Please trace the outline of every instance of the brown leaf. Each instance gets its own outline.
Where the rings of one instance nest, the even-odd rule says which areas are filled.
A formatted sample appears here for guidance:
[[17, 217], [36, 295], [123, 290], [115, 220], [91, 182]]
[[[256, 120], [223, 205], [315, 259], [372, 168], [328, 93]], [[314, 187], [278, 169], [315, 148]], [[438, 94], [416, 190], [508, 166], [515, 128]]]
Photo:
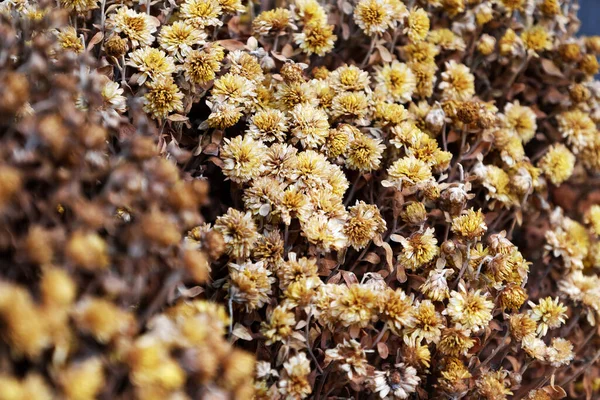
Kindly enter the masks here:
[[393, 58], [390, 52], [382, 45], [377, 45], [376, 47], [383, 61], [388, 63], [392, 61]]
[[104, 37], [104, 35], [103, 33], [99, 31], [93, 36], [89, 43], [87, 47], [87, 51], [89, 51], [97, 44], [101, 42]]
[[167, 117], [168, 120], [175, 122], [183, 122], [188, 121], [188, 117], [178, 114], [172, 114]]
[[397, 278], [398, 282], [403, 283], [407, 281], [407, 277], [406, 272], [404, 266], [399, 263], [398, 263], [396, 268], [396, 280]]
[[384, 249], [386, 254], [386, 263], [391, 273], [392, 270], [393, 272], [393, 252], [390, 245], [386, 242], [383, 242], [381, 235], [376, 235], [374, 239], [373, 240], [374, 244]]
[[227, 39], [223, 40], [220, 40], [216, 42], [222, 46], [226, 49], [230, 51], [241, 50], [245, 49], [245, 43], [242, 42], [237, 40], [231, 39]]
[[254, 340], [253, 339], [251, 332], [247, 328], [242, 325], [238, 323], [236, 323], [232, 332], [232, 336], [233, 335], [243, 340], [250, 341]]
[[564, 78], [564, 76], [562, 72], [558, 66], [552, 61], [548, 59], [542, 58], [540, 61], [542, 68], [546, 74], [557, 77]]
[[359, 282], [355, 274], [351, 272], [347, 271], [340, 271], [345, 282], [348, 286], [350, 286], [354, 284], [358, 284]]
[[213, 143], [209, 143], [205, 148], [204, 146], [203, 152], [204, 154], [211, 155], [215, 156], [218, 155], [219, 146]]
[[379, 256], [375, 253], [373, 252], [369, 252], [363, 257], [361, 261], [364, 261], [369, 263], [375, 265], [379, 264], [381, 260]]
[[386, 359], [389, 355], [389, 351], [388, 347], [385, 343], [381, 342], [380, 342], [376, 345], [378, 353], [382, 359]]

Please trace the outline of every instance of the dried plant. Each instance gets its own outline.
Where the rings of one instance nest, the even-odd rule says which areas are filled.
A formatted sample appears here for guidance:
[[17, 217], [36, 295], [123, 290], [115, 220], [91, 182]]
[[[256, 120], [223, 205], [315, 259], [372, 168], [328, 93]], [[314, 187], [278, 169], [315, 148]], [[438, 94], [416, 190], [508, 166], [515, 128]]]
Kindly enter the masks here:
[[0, 400], [9, 399], [376, 399], [590, 399], [600, 397], [600, 343], [596, 323], [600, 313], [600, 133], [600, 87], [593, 78], [599, 69], [600, 37], [578, 37], [577, 0], [437, 0], [281, 1], [201, 0], [122, 2], [90, 0], [10, 0], [0, 3]]

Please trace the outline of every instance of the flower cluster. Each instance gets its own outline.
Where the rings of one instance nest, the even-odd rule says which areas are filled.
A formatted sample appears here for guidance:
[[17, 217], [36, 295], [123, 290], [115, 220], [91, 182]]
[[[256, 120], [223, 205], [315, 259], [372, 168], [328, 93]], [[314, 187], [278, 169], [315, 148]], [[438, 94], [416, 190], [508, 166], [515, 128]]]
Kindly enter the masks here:
[[600, 316], [600, 181], [600, 87], [593, 78], [599, 70], [600, 37], [577, 37], [576, 2], [565, 0], [419, 0], [285, 1], [197, 0], [132, 2], [61, 0], [58, 5], [41, 0], [8, 0], [0, 4], [0, 258], [6, 267], [0, 273], [0, 398], [278, 399], [333, 398], [427, 399], [436, 398], [502, 400], [512, 398], [541, 400], [600, 396], [600, 354], [596, 323]]

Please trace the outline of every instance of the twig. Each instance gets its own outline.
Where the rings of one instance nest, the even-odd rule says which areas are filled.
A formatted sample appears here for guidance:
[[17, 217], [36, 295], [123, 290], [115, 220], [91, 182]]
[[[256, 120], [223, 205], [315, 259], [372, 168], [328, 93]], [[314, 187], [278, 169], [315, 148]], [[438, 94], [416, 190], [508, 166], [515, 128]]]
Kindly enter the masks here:
[[307, 320], [305, 330], [305, 337], [307, 346], [307, 350], [309, 354], [315, 363], [316, 367], [319, 372], [319, 373], [323, 374], [323, 371], [318, 362], [312, 350], [312, 346], [310, 343], [310, 323], [312, 315], [312, 313], [308, 313]]
[[365, 68], [368, 62], [370, 57], [373, 52], [375, 45], [375, 39], [373, 36], [371, 39], [371, 44], [368, 52], [365, 58], [361, 64], [361, 68]]

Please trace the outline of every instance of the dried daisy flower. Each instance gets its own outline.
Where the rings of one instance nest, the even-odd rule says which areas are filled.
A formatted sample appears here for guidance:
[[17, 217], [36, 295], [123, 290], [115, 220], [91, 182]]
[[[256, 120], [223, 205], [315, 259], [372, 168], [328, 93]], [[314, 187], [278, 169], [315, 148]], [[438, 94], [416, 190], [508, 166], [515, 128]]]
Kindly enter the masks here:
[[283, 196], [283, 190], [285, 186], [274, 178], [266, 176], [254, 179], [249, 187], [244, 192], [242, 199], [244, 202], [245, 209], [251, 212], [256, 216], [266, 217], [267, 220], [270, 221], [277, 217], [277, 210]]
[[129, 334], [134, 330], [135, 323], [133, 315], [127, 312], [122, 310], [110, 301], [100, 298], [83, 298], [75, 307], [73, 317], [78, 328], [85, 332], [89, 332], [99, 343], [107, 343], [119, 336]]
[[84, 14], [99, 7], [97, 0], [61, 0], [60, 5], [67, 10], [76, 12], [78, 14]]
[[287, 398], [292, 399], [303, 399], [309, 396], [312, 392], [312, 388], [308, 380], [308, 376], [311, 371], [310, 362], [307, 358], [305, 353], [298, 353], [297, 355], [289, 358], [288, 361], [283, 364], [283, 375], [277, 384], [279, 392]]
[[353, 339], [348, 340], [344, 339], [343, 343], [338, 343], [335, 348], [326, 350], [325, 355], [325, 363], [336, 362], [338, 368], [345, 372], [350, 380], [365, 377], [367, 373], [368, 362], [366, 358], [366, 353], [360, 343]]
[[243, 76], [229, 72], [214, 81], [212, 90], [211, 91], [211, 99], [215, 102], [224, 102], [237, 105], [248, 105], [256, 95], [254, 82]]
[[223, 162], [223, 173], [234, 182], [239, 183], [244, 183], [260, 175], [263, 169], [263, 164], [266, 147], [261, 141], [256, 141], [246, 134], [245, 136], [237, 136], [232, 139], [224, 138], [224, 144], [221, 150], [220, 155]]
[[89, 358], [84, 361], [70, 364], [59, 372], [58, 380], [66, 397], [70, 399], [88, 399], [97, 397], [101, 392], [105, 386], [105, 375], [103, 363], [98, 357], [93, 358]]
[[218, 27], [222, 25], [220, 18], [222, 14], [222, 8], [217, 0], [185, 0], [181, 5], [181, 17], [187, 22], [196, 28], [201, 29], [208, 27]]
[[415, 232], [410, 237], [406, 238], [399, 235], [392, 235], [391, 239], [402, 244], [403, 248], [402, 253], [398, 256], [398, 260], [409, 269], [414, 270], [422, 267], [433, 260], [438, 255], [439, 251], [437, 244], [437, 240], [434, 235], [436, 231], [432, 228], [428, 228], [421, 232]]
[[[211, 105], [211, 112], [206, 121], [200, 127], [205, 128], [204, 124], [209, 128], [214, 128], [223, 130], [233, 126], [243, 117], [242, 108], [233, 104], [224, 102], [218, 102]], [[256, 142], [260, 144], [260, 141]]]
[[408, 399], [415, 391], [421, 380], [417, 374], [416, 369], [403, 363], [393, 365], [395, 366], [386, 371], [375, 371], [375, 376], [373, 380], [373, 389], [380, 399]]
[[524, 304], [528, 297], [526, 291], [518, 285], [514, 284], [509, 284], [500, 292], [499, 301], [500, 305], [503, 310], [508, 309], [516, 311]]
[[390, 64], [385, 65], [382, 67], [378, 67], [375, 78], [376, 82], [376, 86], [375, 91], [388, 98], [388, 100], [405, 103], [411, 100], [412, 95], [416, 88], [417, 83], [413, 71], [405, 64], [395, 60]]
[[415, 323], [414, 312], [415, 314], [415, 309], [413, 305], [413, 300], [411, 296], [407, 296], [405, 292], [401, 289], [396, 289], [395, 291], [387, 287], [383, 295], [381, 318], [393, 332], [400, 336], [403, 328], [409, 328], [414, 327]]
[[265, 268], [263, 261], [255, 263], [247, 262], [241, 264], [229, 263], [229, 279], [224, 288], [228, 290], [230, 301], [244, 305], [246, 312], [250, 312], [256, 309], [262, 308], [269, 300], [272, 290], [271, 286], [275, 282], [275, 278], [271, 277], [271, 271]]
[[563, 182], [569, 179], [573, 172], [575, 165], [576, 158], [567, 147], [559, 143], [551, 146], [539, 162], [538, 166], [551, 183], [555, 185], [559, 185]]
[[316, 246], [320, 251], [329, 252], [332, 250], [340, 250], [348, 246], [348, 239], [344, 233], [344, 223], [338, 219], [330, 218], [324, 215], [316, 214], [302, 222], [302, 235], [306, 237], [308, 241]]
[[247, 132], [254, 140], [261, 140], [266, 143], [275, 141], [283, 143], [288, 129], [288, 123], [286, 115], [281, 111], [274, 109], [266, 109], [258, 112], [251, 118], [249, 128]]
[[192, 50], [186, 55], [183, 67], [186, 79], [198, 85], [203, 85], [211, 80], [215, 79], [216, 74], [221, 68], [221, 62], [224, 57], [223, 49], [217, 45], [211, 45], [210, 47], [199, 50]]
[[294, 332], [294, 327], [296, 323], [294, 313], [290, 312], [286, 307], [280, 305], [273, 309], [267, 316], [267, 321], [261, 323], [261, 333], [266, 339], [265, 344], [270, 345], [280, 341], [285, 343], [292, 335]]
[[467, 241], [479, 240], [487, 230], [487, 226], [484, 221], [484, 217], [481, 210], [476, 211], [471, 208], [465, 211], [464, 214], [454, 218], [452, 222], [452, 231]]
[[444, 268], [439, 269], [435, 269], [430, 271], [428, 276], [424, 283], [420, 286], [419, 290], [426, 296], [433, 301], [442, 301], [449, 297], [449, 288], [447, 280], [447, 277], [452, 274], [452, 270]]
[[304, 26], [301, 33], [294, 34], [294, 41], [302, 50], [302, 51], [308, 55], [316, 54], [318, 56], [322, 57], [332, 50], [337, 39], [337, 36], [333, 32], [334, 26], [319, 22], [320, 23], [310, 23]]
[[149, 78], [154, 81], [171, 76], [176, 70], [174, 59], [166, 54], [164, 51], [150, 47], [144, 47], [130, 53], [130, 57], [126, 64], [133, 67], [140, 71], [140, 76], [138, 77], [137, 84], [142, 85]]
[[175, 21], [173, 24], [164, 26], [161, 29], [158, 39], [160, 46], [172, 56], [178, 59], [185, 60], [187, 55], [192, 51], [192, 47], [196, 45], [204, 45], [207, 37], [206, 33], [197, 29], [189, 23], [182, 21]]
[[346, 156], [346, 167], [352, 170], [357, 170], [363, 172], [368, 172], [379, 169], [382, 156], [385, 147], [380, 140], [371, 138], [365, 135], [361, 134], [355, 137], [350, 143]]
[[292, 16], [290, 10], [283, 8], [276, 8], [274, 9], [261, 12], [252, 22], [252, 28], [254, 32], [260, 35], [267, 35], [272, 32], [277, 33], [283, 32], [290, 28], [294, 28]]
[[547, 356], [548, 360], [553, 367], [559, 367], [564, 365], [568, 365], [573, 359], [575, 355], [573, 351], [573, 344], [568, 340], [561, 338], [553, 338], [551, 344], [548, 348], [548, 352]]
[[541, 25], [535, 25], [522, 31], [521, 38], [526, 48], [530, 50], [536, 54], [545, 50], [552, 50], [552, 42], [551, 37], [549, 33], [546, 28]]
[[462, 327], [459, 323], [453, 328], [447, 328], [442, 331], [441, 338], [437, 345], [437, 349], [443, 354], [454, 357], [466, 356], [468, 352], [475, 344], [475, 340], [470, 337], [471, 331]]
[[353, 14], [355, 22], [363, 31], [367, 36], [381, 35], [387, 30], [393, 27], [393, 10], [388, 1], [382, 0], [360, 0], [356, 6]]
[[139, 13], [125, 6], [117, 9], [115, 13], [110, 15], [107, 21], [108, 27], [118, 34], [123, 34], [126, 38], [130, 40], [133, 47], [148, 46], [152, 44], [155, 39], [154, 35], [160, 23], [156, 18], [145, 13]]
[[394, 187], [402, 191], [405, 188], [418, 190], [425, 188], [433, 183], [433, 177], [431, 168], [427, 163], [412, 156], [408, 156], [399, 159], [390, 166], [388, 170], [388, 179], [381, 182], [384, 187]]
[[513, 393], [507, 385], [510, 385], [508, 378], [508, 371], [502, 369], [497, 371], [485, 371], [477, 381], [476, 384], [478, 394], [482, 396], [486, 399], [495, 400], [505, 400], [509, 396], [513, 395]]
[[542, 337], [546, 335], [549, 329], [554, 329], [560, 327], [566, 320], [567, 314], [566, 316], [567, 307], [562, 304], [557, 297], [553, 300], [550, 296], [539, 300], [538, 305], [530, 301], [528, 303], [531, 308], [529, 314], [533, 321], [537, 322], [538, 324], [536, 331], [539, 336]]
[[525, 106], [521, 106], [519, 102], [515, 101], [514, 103], [506, 103], [504, 110], [504, 117], [505, 125], [510, 129], [516, 132], [523, 142], [526, 143], [530, 141], [534, 136], [537, 129], [536, 116], [532, 109]]
[[369, 88], [370, 80], [369, 73], [353, 65], [344, 65], [334, 70], [328, 77], [328, 82], [333, 89], [337, 92], [350, 91], [365, 91]]
[[573, 146], [573, 150], [576, 154], [583, 148], [592, 142], [593, 138], [597, 133], [596, 125], [590, 117], [589, 115], [577, 109], [570, 111], [566, 111], [560, 114], [556, 118], [558, 124], [558, 128], [561, 134], [565, 137], [568, 144]]
[[322, 110], [307, 104], [298, 104], [290, 111], [291, 117], [291, 132], [301, 143], [306, 148], [315, 148], [324, 144], [329, 132], [330, 127], [326, 113]]
[[369, 110], [368, 106], [369, 102], [367, 95], [361, 92], [343, 92], [333, 97], [331, 104], [331, 111], [334, 119], [355, 120], [360, 124], [364, 124]]
[[442, 89], [442, 98], [445, 100], [450, 100], [467, 101], [471, 99], [475, 93], [474, 82], [474, 77], [467, 66], [457, 63], [453, 60], [452, 60], [445, 63], [445, 70], [442, 74], [442, 81], [438, 86], [441, 91]]
[[74, 27], [69, 26], [67, 27], [56, 31], [56, 34], [59, 46], [63, 49], [72, 51], [75, 53], [80, 53], [84, 50], [84, 46], [81, 40], [78, 36]]
[[337, 296], [332, 299], [330, 314], [341, 324], [346, 327], [352, 327], [365, 328], [371, 323], [377, 320], [377, 312], [380, 307], [380, 295], [372, 287], [366, 284], [353, 284], [349, 286], [341, 286], [342, 289], [338, 291]]
[[250, 213], [244, 213], [229, 207], [227, 214], [218, 217], [213, 228], [222, 235], [226, 246], [226, 253], [237, 259], [243, 259], [249, 257], [250, 253], [258, 238], [258, 234], [254, 222]]
[[344, 226], [344, 235], [348, 238], [349, 244], [357, 250], [365, 248], [368, 244], [376, 235], [381, 234], [386, 231], [386, 224], [380, 214], [380, 210], [374, 205], [369, 205], [362, 201], [357, 200], [356, 204], [348, 209], [349, 214]]
[[492, 311], [494, 307], [494, 303], [488, 299], [487, 293], [482, 294], [480, 290], [468, 290], [460, 282], [459, 287], [459, 291], [451, 291], [447, 308], [442, 314], [450, 316], [455, 323], [459, 323], [467, 329], [472, 329], [476, 331], [483, 329], [492, 319]]
[[416, 42], [424, 40], [427, 36], [430, 26], [430, 21], [428, 15], [426, 11], [420, 8], [416, 8], [411, 10], [408, 16], [407, 21], [406, 27], [404, 30], [404, 32], [408, 37], [411, 42]]
[[520, 342], [526, 338], [534, 337], [537, 329], [537, 325], [536, 321], [531, 318], [528, 314], [512, 314], [509, 319], [509, 326], [511, 335], [516, 341]]
[[445, 326], [441, 314], [435, 309], [435, 305], [429, 300], [424, 300], [420, 302], [418, 300], [415, 304], [414, 318], [415, 318], [414, 326], [410, 326], [405, 329], [404, 332], [411, 337], [424, 340], [428, 343], [438, 343], [441, 337], [441, 331]]
[[151, 114], [155, 119], [165, 119], [170, 113], [174, 112], [183, 113], [183, 102], [182, 104], [183, 95], [171, 77], [161, 77], [146, 84], [148, 90], [144, 97], [144, 111]]

